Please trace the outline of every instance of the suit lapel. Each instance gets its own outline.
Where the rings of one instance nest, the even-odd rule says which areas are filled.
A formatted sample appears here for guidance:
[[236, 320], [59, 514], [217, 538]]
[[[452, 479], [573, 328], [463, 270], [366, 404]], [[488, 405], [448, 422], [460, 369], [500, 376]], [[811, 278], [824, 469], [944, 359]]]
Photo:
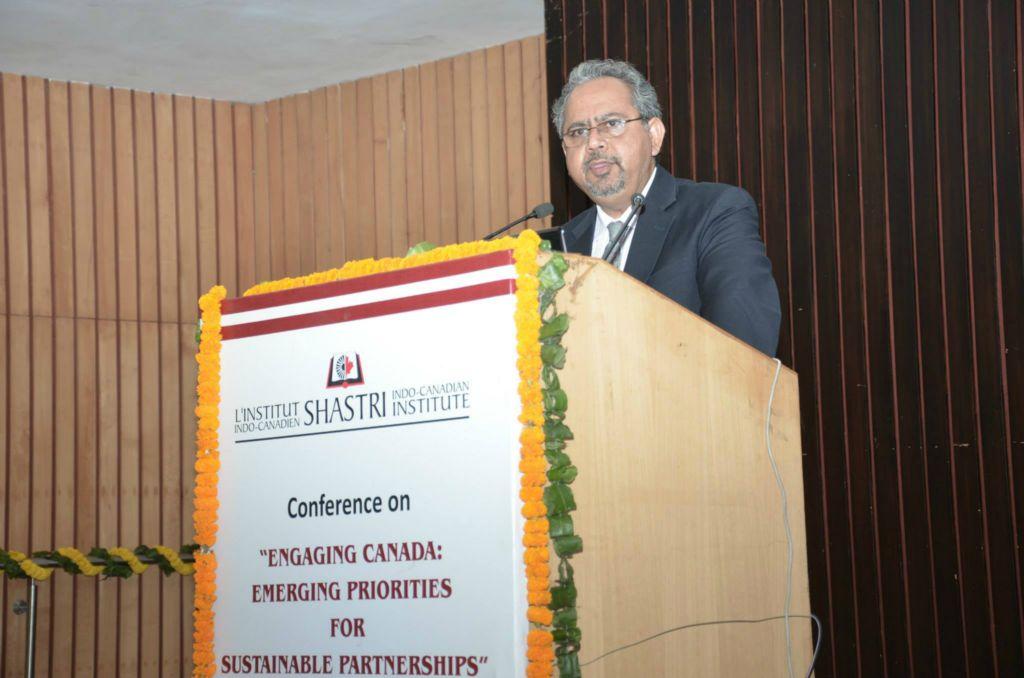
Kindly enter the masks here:
[[624, 271], [643, 282], [649, 278], [660, 255], [672, 223], [672, 218], [667, 210], [676, 200], [677, 185], [673, 177], [663, 168], [659, 166], [634, 233]]
[[590, 257], [596, 218], [596, 207], [592, 206], [571, 220], [564, 228], [566, 247], [568, 252], [583, 254]]

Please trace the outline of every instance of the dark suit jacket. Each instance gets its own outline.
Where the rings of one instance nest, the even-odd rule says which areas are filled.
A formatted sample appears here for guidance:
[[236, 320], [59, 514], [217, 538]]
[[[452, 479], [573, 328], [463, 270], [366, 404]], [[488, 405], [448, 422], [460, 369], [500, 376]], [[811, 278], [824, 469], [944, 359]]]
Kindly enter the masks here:
[[[774, 356], [778, 342], [781, 314], [778, 292], [758, 229], [758, 213], [752, 198], [740, 188], [718, 183], [700, 183], [672, 177], [664, 168], [659, 167], [634, 233], [624, 271], [770, 356]], [[597, 209], [593, 206], [571, 220], [563, 227], [567, 251], [590, 255]]]

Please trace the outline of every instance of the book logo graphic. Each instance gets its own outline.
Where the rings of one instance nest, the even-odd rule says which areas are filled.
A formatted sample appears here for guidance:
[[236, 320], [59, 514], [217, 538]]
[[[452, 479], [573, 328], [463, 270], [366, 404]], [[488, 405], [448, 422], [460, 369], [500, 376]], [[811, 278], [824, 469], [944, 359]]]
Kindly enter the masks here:
[[350, 386], [359, 385], [364, 383], [360, 357], [358, 353], [350, 352], [332, 356], [330, 360], [326, 388], [342, 387], [346, 388]]

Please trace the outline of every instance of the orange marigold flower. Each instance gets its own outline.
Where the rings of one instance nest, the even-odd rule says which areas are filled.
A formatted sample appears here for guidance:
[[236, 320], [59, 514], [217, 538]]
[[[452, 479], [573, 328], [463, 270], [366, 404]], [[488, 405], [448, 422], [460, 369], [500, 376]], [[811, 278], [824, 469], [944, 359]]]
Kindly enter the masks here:
[[524, 556], [524, 560], [527, 565], [531, 564], [549, 561], [549, 554], [547, 548], [534, 547], [530, 547], [526, 549]]
[[547, 482], [547, 476], [542, 472], [538, 473], [530, 473], [523, 475], [521, 483], [524, 486], [544, 486]]
[[543, 516], [547, 514], [547, 509], [543, 502], [530, 502], [524, 504], [521, 510], [522, 515], [527, 518], [533, 518]]
[[532, 518], [534, 519], [527, 520], [524, 529], [525, 532], [540, 532], [547, 533], [549, 529], [549, 523], [547, 518]]
[[521, 473], [526, 474], [539, 473], [543, 474], [547, 468], [547, 461], [543, 458], [532, 457], [522, 459], [519, 464], [519, 469]]
[[527, 583], [527, 591], [547, 591], [549, 588], [549, 583], [547, 578], [543, 578], [529, 577]]
[[546, 563], [533, 563], [526, 566], [527, 577], [548, 579], [550, 575], [550, 566]]
[[520, 490], [519, 497], [524, 502], [540, 502], [543, 498], [543, 487], [525, 487]]
[[538, 629], [531, 629], [528, 633], [527, 640], [528, 644], [535, 646], [549, 645], [553, 643], [553, 634], [549, 631]]
[[545, 533], [526, 533], [523, 537], [523, 545], [530, 547], [540, 547], [548, 545], [548, 535]]

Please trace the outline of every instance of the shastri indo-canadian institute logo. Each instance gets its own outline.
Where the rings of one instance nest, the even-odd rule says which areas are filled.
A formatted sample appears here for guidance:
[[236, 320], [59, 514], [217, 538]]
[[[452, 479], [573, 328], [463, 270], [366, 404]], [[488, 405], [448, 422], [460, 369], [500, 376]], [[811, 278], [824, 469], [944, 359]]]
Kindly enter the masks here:
[[364, 379], [360, 356], [357, 352], [347, 352], [333, 355], [330, 360], [326, 388], [347, 387], [364, 384]]

